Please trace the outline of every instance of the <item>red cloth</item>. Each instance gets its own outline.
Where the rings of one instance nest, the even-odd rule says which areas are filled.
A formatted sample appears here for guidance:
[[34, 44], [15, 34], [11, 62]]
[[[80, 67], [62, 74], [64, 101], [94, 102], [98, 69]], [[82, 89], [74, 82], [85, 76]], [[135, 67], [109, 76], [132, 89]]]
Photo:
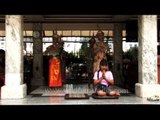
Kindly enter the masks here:
[[62, 85], [62, 78], [61, 69], [60, 64], [61, 66], [60, 59], [58, 58], [51, 58], [49, 61], [49, 87], [61, 87]]

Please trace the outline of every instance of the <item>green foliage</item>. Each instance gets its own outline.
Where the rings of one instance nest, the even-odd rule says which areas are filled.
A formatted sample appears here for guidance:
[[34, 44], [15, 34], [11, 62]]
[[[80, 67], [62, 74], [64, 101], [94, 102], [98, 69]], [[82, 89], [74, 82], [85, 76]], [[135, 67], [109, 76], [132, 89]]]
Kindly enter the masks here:
[[82, 44], [81, 48], [79, 52], [80, 54], [80, 59], [81, 57], [84, 61], [86, 52], [87, 47], [87, 43], [82, 43]]
[[85, 55], [85, 54], [87, 47], [87, 43], [82, 43], [82, 45], [80, 51], [79, 51], [81, 55]]
[[128, 59], [132, 61], [138, 61], [138, 47], [134, 46], [136, 47], [132, 47], [127, 51], [123, 53], [123, 59]]
[[107, 51], [106, 56], [108, 61], [112, 61], [113, 60], [113, 56], [112, 53], [108, 52]]

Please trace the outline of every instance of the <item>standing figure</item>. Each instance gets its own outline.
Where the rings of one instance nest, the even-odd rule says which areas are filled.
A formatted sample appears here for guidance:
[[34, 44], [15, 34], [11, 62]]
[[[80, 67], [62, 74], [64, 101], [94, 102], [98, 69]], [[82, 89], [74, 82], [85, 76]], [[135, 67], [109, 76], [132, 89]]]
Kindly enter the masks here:
[[55, 35], [54, 37], [53, 44], [48, 47], [47, 48], [45, 52], [44, 52], [45, 54], [50, 56], [49, 63], [49, 87], [61, 87], [62, 85], [62, 78], [61, 67], [61, 63], [60, 56], [63, 49], [63, 45], [59, 35]]
[[93, 70], [94, 60], [94, 48], [93, 48], [96, 41], [95, 40], [93, 36], [89, 41], [89, 46], [86, 50], [86, 63], [87, 67], [88, 81], [88, 87], [90, 87], [91, 82], [93, 79], [92, 80], [94, 72]]
[[99, 68], [100, 62], [102, 59], [106, 59], [107, 61], [106, 54], [108, 50], [109, 52], [109, 47], [108, 46], [104, 41], [104, 32], [102, 32], [101, 30], [97, 32], [96, 36], [98, 39], [98, 43], [97, 41], [94, 45], [94, 72], [98, 70]]

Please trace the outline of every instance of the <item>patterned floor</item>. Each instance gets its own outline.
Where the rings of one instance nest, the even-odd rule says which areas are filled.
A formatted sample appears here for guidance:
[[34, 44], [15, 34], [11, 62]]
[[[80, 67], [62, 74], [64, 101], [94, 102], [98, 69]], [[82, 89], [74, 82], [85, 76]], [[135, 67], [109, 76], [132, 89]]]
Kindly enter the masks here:
[[[66, 84], [61, 87], [59, 88], [51, 88], [47, 86], [41, 86], [31, 92], [30, 95], [39, 96], [37, 95], [42, 96], [65, 96], [65, 94], [80, 93], [85, 93], [89, 95], [92, 95], [90, 94], [94, 93], [94, 89], [92, 85], [90, 88], [89, 88], [87, 84]], [[116, 86], [112, 86], [112, 88], [118, 90], [121, 95], [124, 96], [130, 95], [130, 93], [127, 89], [123, 89]]]
[[29, 105], [29, 106], [38, 105], [125, 105], [147, 105], [145, 104], [154, 105], [160, 105], [160, 101], [148, 101], [147, 98], [143, 98], [135, 96], [135, 95], [128, 92], [128, 90], [120, 88], [116, 86], [114, 86], [112, 87], [118, 90], [119, 90], [120, 94], [121, 94], [119, 98], [117, 99], [94, 99], [93, 97], [89, 97], [89, 99], [80, 99], [72, 100], [74, 99], [66, 100], [64, 96], [67, 93], [77, 93], [87, 92], [91, 94], [93, 91], [93, 89], [88, 89], [88, 86], [86, 85], [77, 85], [67, 84], [69, 85], [65, 85], [61, 88], [49, 88], [48, 86], [44, 86], [34, 87], [25, 98], [21, 99], [0, 99], [0, 105], [20, 105], [24, 106]]

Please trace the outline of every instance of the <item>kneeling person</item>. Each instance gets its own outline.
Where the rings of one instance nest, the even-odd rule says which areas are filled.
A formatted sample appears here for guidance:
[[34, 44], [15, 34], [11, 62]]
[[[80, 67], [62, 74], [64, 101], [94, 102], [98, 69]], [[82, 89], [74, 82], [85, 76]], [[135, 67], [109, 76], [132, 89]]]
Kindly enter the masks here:
[[109, 70], [107, 62], [104, 58], [102, 61], [101, 59], [100, 66], [100, 70], [96, 71], [94, 74], [93, 81], [94, 79], [94, 84], [96, 87], [96, 91], [97, 95], [102, 96], [108, 95], [115, 96], [119, 95], [120, 94], [116, 91], [112, 91], [109, 86], [114, 84], [114, 81], [112, 72], [110, 71]]

